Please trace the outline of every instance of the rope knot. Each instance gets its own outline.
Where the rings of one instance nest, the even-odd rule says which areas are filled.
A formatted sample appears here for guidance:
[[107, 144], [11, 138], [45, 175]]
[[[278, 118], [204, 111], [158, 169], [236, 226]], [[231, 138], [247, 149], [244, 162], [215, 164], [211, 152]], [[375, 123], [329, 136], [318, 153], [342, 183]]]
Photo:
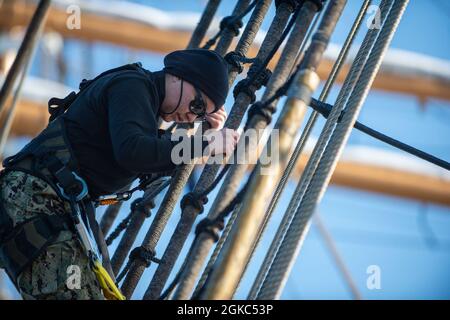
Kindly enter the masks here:
[[258, 101], [251, 106], [248, 111], [248, 115], [247, 126], [252, 118], [256, 115], [262, 116], [268, 125], [272, 120], [272, 116], [274, 112], [275, 114], [275, 108], [272, 103], [267, 103], [260, 101]]
[[235, 86], [233, 90], [233, 95], [235, 100], [240, 93], [245, 93], [250, 99], [251, 103], [252, 103], [257, 100], [256, 99], [255, 90], [248, 85], [249, 83], [249, 79], [247, 78], [239, 81]]
[[145, 264], [146, 268], [148, 268], [151, 264], [151, 262], [160, 263], [159, 259], [155, 258], [156, 254], [155, 250], [154, 249], [150, 249], [143, 246], [141, 246], [134, 248], [130, 253], [129, 260], [139, 260]]
[[267, 84], [267, 82], [271, 75], [271, 71], [269, 69], [265, 69], [255, 75], [251, 69], [255, 70], [254, 67], [257, 62], [255, 61], [252, 66], [246, 79], [243, 79], [236, 84], [233, 90], [233, 93], [235, 100], [241, 92], [246, 94], [250, 99], [250, 103], [255, 103], [256, 99], [255, 91], [260, 89], [263, 85]]
[[147, 217], [150, 217], [151, 215], [151, 209], [152, 209], [156, 206], [153, 198], [149, 201], [144, 201], [144, 199], [145, 198], [141, 197], [136, 199], [130, 204], [131, 211], [135, 212], [136, 211], [140, 211], [145, 213]]
[[243, 67], [240, 58], [245, 56], [243, 54], [239, 52], [231, 51], [224, 56], [225, 61], [228, 63], [229, 67], [231, 70], [240, 74], [243, 70]]
[[288, 6], [288, 10], [289, 10], [292, 12], [296, 10], [298, 6], [302, 5], [305, 0], [275, 0], [275, 5], [277, 9], [282, 4], [284, 4]]
[[307, 0], [312, 2], [317, 6], [317, 10], [318, 12], [322, 10], [324, 6], [325, 0]]
[[141, 210], [143, 209], [141, 205], [140, 205], [142, 200], [144, 199], [142, 197], [138, 197], [140, 198], [137, 198], [131, 203], [130, 208], [132, 211], [136, 211]]
[[242, 73], [243, 69], [242, 63], [252, 63], [256, 60], [253, 58], [248, 58], [243, 54], [240, 52], [232, 51], [227, 53], [224, 57], [225, 61], [227, 62], [232, 72], [233, 71], [240, 73], [238, 74]]
[[[254, 75], [252, 70], [249, 71], [249, 76], [251, 77], [255, 77], [253, 83], [257, 88], [258, 91], [262, 86], [266, 86], [272, 74], [271, 70], [270, 70], [266, 68], [261, 71], [257, 73], [259, 74]], [[259, 69], [259, 66], [262, 64], [259, 60], [254, 62], [255, 67]]]
[[240, 31], [240, 29], [243, 25], [243, 24], [242, 20], [238, 17], [231, 15], [233, 16], [227, 16], [222, 19], [220, 23], [220, 30], [228, 29], [229, 30], [235, 35], [233, 36], [238, 36]]
[[201, 194], [194, 192], [190, 192], [186, 194], [185, 194], [182, 199], [180, 203], [181, 208], [183, 212], [188, 205], [189, 205], [197, 209], [201, 214], [204, 210], [204, 206], [208, 201], [208, 199], [206, 195]]
[[197, 237], [200, 233], [204, 233], [208, 235], [216, 242], [219, 240], [220, 236], [220, 232], [224, 229], [225, 224], [223, 218], [215, 219], [211, 219], [207, 217], [203, 219], [197, 224], [195, 232], [195, 233]]

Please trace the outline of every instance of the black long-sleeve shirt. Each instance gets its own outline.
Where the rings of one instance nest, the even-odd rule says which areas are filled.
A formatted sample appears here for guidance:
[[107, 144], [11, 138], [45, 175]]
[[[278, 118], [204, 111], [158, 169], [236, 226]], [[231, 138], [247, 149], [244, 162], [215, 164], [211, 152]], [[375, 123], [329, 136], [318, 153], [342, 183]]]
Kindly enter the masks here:
[[87, 182], [91, 196], [96, 196], [113, 193], [130, 183], [140, 174], [172, 170], [175, 166], [171, 159], [171, 152], [175, 142], [158, 137], [158, 110], [164, 98], [165, 90], [165, 80], [163, 71], [153, 73], [143, 70], [137, 71], [129, 70], [117, 72], [103, 76], [92, 83], [79, 95], [64, 116], [69, 139], [82, 176]]

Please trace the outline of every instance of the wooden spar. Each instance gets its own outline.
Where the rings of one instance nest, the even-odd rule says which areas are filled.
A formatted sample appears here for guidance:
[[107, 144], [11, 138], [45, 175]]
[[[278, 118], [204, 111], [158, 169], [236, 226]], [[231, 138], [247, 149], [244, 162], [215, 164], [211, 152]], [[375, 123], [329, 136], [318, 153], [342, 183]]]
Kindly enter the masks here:
[[[336, 185], [401, 197], [418, 201], [425, 201], [450, 206], [450, 181], [430, 176], [403, 171], [357, 162], [342, 160], [338, 165], [331, 182]], [[65, 37], [79, 38], [85, 40], [100, 40], [163, 53], [183, 46], [189, 40], [190, 32], [186, 31], [163, 30], [134, 21], [122, 21], [121, 26], [137, 32], [122, 32], [124, 28], [117, 28], [118, 21], [107, 17], [102, 17], [89, 13], [83, 13], [83, 28], [79, 30], [70, 30], [65, 27], [65, 21], [67, 14], [60, 8], [51, 6], [47, 22], [47, 30], [59, 31]], [[380, 71], [373, 87], [381, 89], [403, 92], [407, 91], [420, 96], [437, 96], [444, 95], [444, 99], [450, 98], [450, 93], [446, 84], [431, 79], [420, 79], [402, 78], [398, 75], [393, 75]], [[29, 98], [24, 91], [24, 95], [19, 102], [11, 133], [16, 136], [34, 136], [46, 126], [48, 118], [45, 102]], [[4, 2], [0, 14], [0, 28], [7, 29], [17, 25], [26, 26], [35, 8], [31, 5], [26, 5], [22, 2]], [[302, 156], [293, 174], [295, 179], [302, 172], [307, 156]], [[332, 66], [332, 61], [324, 59], [317, 73], [322, 74]], [[337, 81], [342, 80], [346, 73], [346, 66]], [[253, 56], [256, 50], [253, 46], [250, 50], [249, 56]], [[136, 34], [139, 38], [135, 40]]]
[[[330, 182], [335, 185], [393, 196], [399, 197], [411, 200], [435, 203], [441, 205], [450, 206], [450, 180], [439, 177], [399, 170], [382, 166], [347, 160], [340, 160]], [[298, 179], [306, 164], [308, 157], [303, 155], [295, 169], [293, 175], [294, 179]]]
[[[186, 47], [191, 35], [192, 30], [163, 29], [138, 21], [116, 16], [109, 16], [87, 10], [82, 12], [82, 28], [70, 30], [66, 26], [67, 14], [64, 7], [52, 6], [49, 10], [49, 14], [45, 30], [59, 32], [63, 37], [78, 39], [85, 41], [99, 41], [106, 42], [141, 50], [146, 50], [163, 54], [175, 50]], [[428, 98], [436, 98], [446, 100], [450, 100], [449, 80], [403, 73], [398, 71], [388, 70], [382, 68], [379, 73], [373, 85], [374, 89], [400, 93], [416, 96], [422, 101]], [[6, 1], [2, 6], [0, 13], [0, 29], [8, 30], [19, 25], [24, 27], [28, 24], [35, 7], [27, 1]], [[326, 79], [334, 62], [329, 59], [324, 59], [318, 69], [318, 74], [321, 79]], [[343, 68], [343, 70], [336, 81], [343, 82], [348, 66]], [[258, 47], [252, 46], [247, 54], [252, 57], [256, 55]], [[275, 65], [279, 56], [277, 53], [272, 61], [271, 68]]]

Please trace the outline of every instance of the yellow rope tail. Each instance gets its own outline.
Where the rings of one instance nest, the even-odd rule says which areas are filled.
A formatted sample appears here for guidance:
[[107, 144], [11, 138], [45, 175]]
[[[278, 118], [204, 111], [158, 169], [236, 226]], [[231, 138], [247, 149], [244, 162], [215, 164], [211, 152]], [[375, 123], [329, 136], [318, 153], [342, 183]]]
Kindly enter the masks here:
[[122, 294], [120, 290], [116, 285], [106, 270], [101, 264], [99, 260], [95, 259], [92, 264], [92, 269], [96, 276], [100, 284], [100, 286], [106, 299], [111, 300], [126, 300], [126, 297]]

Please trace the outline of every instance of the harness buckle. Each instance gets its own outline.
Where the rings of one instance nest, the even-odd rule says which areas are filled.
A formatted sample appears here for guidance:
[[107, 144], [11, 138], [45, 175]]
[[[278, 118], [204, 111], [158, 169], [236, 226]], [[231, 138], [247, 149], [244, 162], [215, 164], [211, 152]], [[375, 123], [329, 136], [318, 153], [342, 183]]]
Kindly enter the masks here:
[[[78, 202], [80, 201], [87, 196], [88, 192], [88, 188], [86, 182], [74, 172], [71, 172], [76, 180], [81, 183], [82, 189], [76, 196], [75, 194], [75, 201]], [[66, 193], [64, 189], [60, 184], [61, 183], [56, 183], [57, 186], [61, 194], [61, 196], [67, 200], [71, 201], [73, 198]]]

